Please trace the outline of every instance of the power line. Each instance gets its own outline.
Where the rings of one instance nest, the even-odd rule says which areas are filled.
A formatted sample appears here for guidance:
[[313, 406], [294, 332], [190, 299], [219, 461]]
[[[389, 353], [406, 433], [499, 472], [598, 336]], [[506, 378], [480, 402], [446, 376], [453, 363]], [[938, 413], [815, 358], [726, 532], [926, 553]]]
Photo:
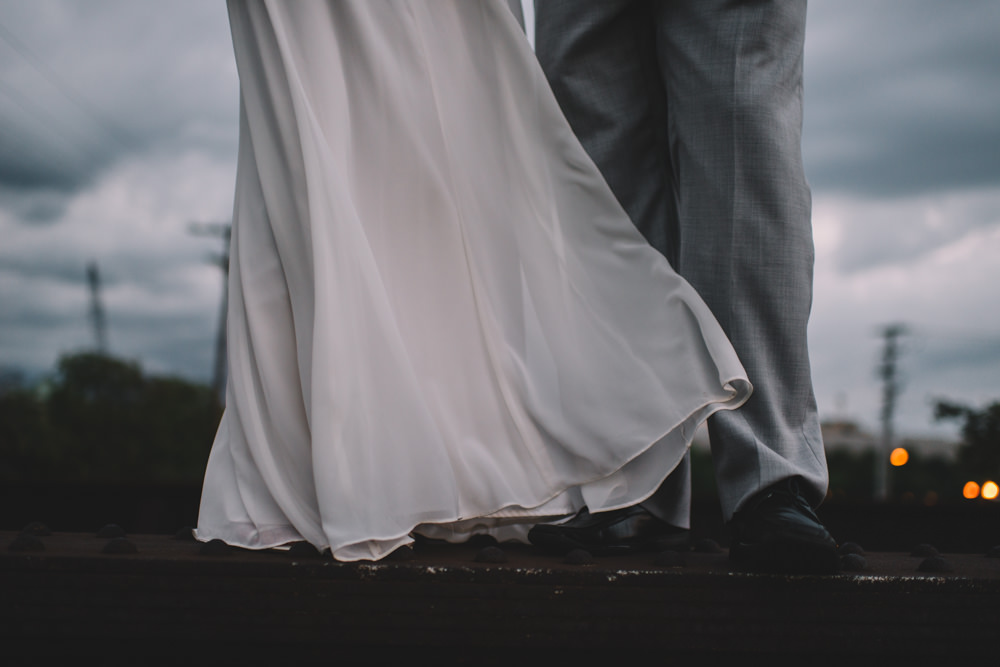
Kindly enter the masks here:
[[0, 22], [0, 38], [5, 42], [52, 85], [61, 94], [80, 108], [113, 140], [126, 149], [133, 143], [131, 133], [123, 130], [103, 112], [94, 105], [83, 95], [64, 79], [52, 68], [39, 58], [19, 39]]
[[884, 341], [882, 360], [878, 368], [879, 374], [883, 381], [883, 399], [881, 411], [882, 435], [880, 450], [876, 452], [876, 474], [875, 501], [886, 501], [889, 496], [889, 483], [888, 474], [889, 458], [894, 437], [893, 422], [896, 402], [900, 387], [897, 373], [898, 349], [898, 338], [908, 332], [906, 325], [896, 323], [885, 326], [881, 331]]
[[94, 333], [96, 349], [102, 355], [107, 354], [107, 330], [105, 313], [101, 296], [101, 286], [97, 262], [93, 261], [87, 264], [87, 273], [90, 295], [90, 305], [89, 314]]
[[[67, 131], [59, 119], [48, 111], [45, 107], [32, 102], [16, 89], [0, 81], [0, 93], [19, 107], [37, 128], [33, 133], [49, 145], [50, 149], [57, 153], [64, 153], [68, 150], [75, 152], [78, 159], [87, 159], [88, 155], [86, 151], [79, 146], [79, 137], [71, 136], [71, 132]], [[65, 141], [58, 141], [52, 138], [51, 134], [59, 134]], [[38, 129], [44, 130], [39, 133]]]
[[190, 223], [189, 228], [191, 233], [204, 236], [222, 237], [222, 253], [214, 257], [213, 262], [223, 270], [222, 295], [216, 333], [215, 356], [214, 360], [212, 386], [220, 402], [224, 403], [225, 399], [227, 368], [227, 342], [228, 278], [230, 255], [230, 245], [232, 225], [227, 223]]

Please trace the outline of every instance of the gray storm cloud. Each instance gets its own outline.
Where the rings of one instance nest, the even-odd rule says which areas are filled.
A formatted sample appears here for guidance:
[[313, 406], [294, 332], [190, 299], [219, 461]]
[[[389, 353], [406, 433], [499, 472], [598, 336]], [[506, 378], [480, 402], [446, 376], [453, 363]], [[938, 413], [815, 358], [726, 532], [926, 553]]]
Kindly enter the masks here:
[[200, 2], [175, 2], [168, 8], [143, 2], [16, 2], [0, 2], [0, 109], [3, 131], [0, 135], [0, 186], [5, 194], [0, 204], [9, 204], [23, 222], [52, 221], [61, 217], [67, 198], [98, 183], [108, 170], [123, 160], [148, 153], [196, 149], [231, 158], [236, 148], [233, 122], [236, 100], [235, 72], [227, 39], [224, 5]]
[[949, 3], [922, 0], [903, 3], [887, 0], [864, 2], [812, 2], [807, 36], [806, 127], [805, 146], [810, 178], [815, 187], [875, 197], [887, 197], [1000, 184], [1000, 124], [996, 113], [1000, 107], [997, 65], [1000, 61], [1000, 42], [994, 33], [1000, 22], [1000, 4], [989, 0]]

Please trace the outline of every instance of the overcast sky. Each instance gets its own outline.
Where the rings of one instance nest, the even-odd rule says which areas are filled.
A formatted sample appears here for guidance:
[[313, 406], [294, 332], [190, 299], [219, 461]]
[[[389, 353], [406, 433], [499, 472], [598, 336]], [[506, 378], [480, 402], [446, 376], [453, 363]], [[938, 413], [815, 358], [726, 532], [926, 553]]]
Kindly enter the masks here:
[[[229, 221], [235, 172], [238, 86], [224, 4], [221, 0], [0, 0], [0, 367], [36, 375], [50, 369], [60, 354], [93, 346], [85, 272], [88, 261], [100, 266], [111, 353], [139, 360], [147, 370], [207, 381], [211, 375], [214, 336], [223, 275], [210, 261], [222, 242], [191, 232], [191, 223]], [[810, 334], [816, 390], [823, 419], [848, 417], [877, 430], [881, 388], [875, 369], [883, 347], [879, 332], [889, 322], [907, 325], [898, 363], [903, 382], [896, 429], [903, 434], [953, 434], [955, 428], [932, 423], [932, 401], [941, 396], [978, 406], [1000, 398], [1000, 38], [1000, 3], [996, 0], [815, 0], [810, 4], [806, 54], [805, 161], [813, 192], [817, 256], [814, 306]]]

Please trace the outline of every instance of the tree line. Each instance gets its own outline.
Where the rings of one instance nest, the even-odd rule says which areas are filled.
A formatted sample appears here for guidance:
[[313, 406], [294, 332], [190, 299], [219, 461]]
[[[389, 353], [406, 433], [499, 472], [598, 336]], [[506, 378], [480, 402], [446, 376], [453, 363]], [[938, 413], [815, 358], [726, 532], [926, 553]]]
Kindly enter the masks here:
[[8, 388], [0, 398], [0, 481], [140, 482], [191, 483], [200, 481], [223, 408], [210, 387], [179, 378], [146, 375], [137, 363], [98, 353], [80, 353], [60, 357], [53, 376], [33, 387]]
[[[61, 356], [51, 377], [37, 386], [6, 388], [0, 394], [0, 482], [62, 481], [104, 483], [200, 483], [222, 411], [216, 394], [209, 386], [179, 378], [147, 375], [137, 363], [93, 352]], [[978, 408], [940, 400], [935, 407], [935, 418], [960, 422], [962, 438], [955, 460], [912, 453], [908, 464], [891, 470], [893, 499], [927, 503], [947, 502], [967, 480], [989, 478], [1000, 482], [1000, 401]], [[831, 500], [869, 501], [874, 487], [875, 451], [857, 453], [839, 450], [828, 452]], [[694, 494], [704, 497], [716, 494], [710, 454], [696, 449], [692, 450]]]

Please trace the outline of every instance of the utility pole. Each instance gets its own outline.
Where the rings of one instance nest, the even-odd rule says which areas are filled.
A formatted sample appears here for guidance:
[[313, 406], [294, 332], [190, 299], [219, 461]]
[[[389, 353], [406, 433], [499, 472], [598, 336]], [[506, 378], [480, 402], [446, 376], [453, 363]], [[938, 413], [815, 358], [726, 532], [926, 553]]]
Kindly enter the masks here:
[[875, 488], [875, 501], [887, 501], [890, 492], [888, 475], [889, 459], [894, 439], [893, 422], [896, 401], [899, 393], [899, 381], [897, 373], [898, 350], [898, 338], [908, 332], [906, 327], [898, 322], [884, 327], [881, 332], [884, 341], [882, 359], [877, 371], [883, 382], [883, 394], [881, 412], [882, 435], [879, 449], [876, 453]]
[[213, 369], [212, 387], [220, 403], [225, 403], [227, 364], [226, 325], [228, 305], [228, 281], [230, 241], [231, 237], [231, 223], [192, 223], [189, 228], [193, 234], [221, 237], [223, 244], [221, 255], [213, 256], [212, 262], [221, 268], [223, 272], [222, 293], [216, 331], [215, 353]]
[[101, 298], [101, 285], [97, 261], [91, 261], [86, 268], [90, 297], [89, 317], [94, 334], [96, 351], [103, 355], [107, 355], [107, 334], [105, 313]]

